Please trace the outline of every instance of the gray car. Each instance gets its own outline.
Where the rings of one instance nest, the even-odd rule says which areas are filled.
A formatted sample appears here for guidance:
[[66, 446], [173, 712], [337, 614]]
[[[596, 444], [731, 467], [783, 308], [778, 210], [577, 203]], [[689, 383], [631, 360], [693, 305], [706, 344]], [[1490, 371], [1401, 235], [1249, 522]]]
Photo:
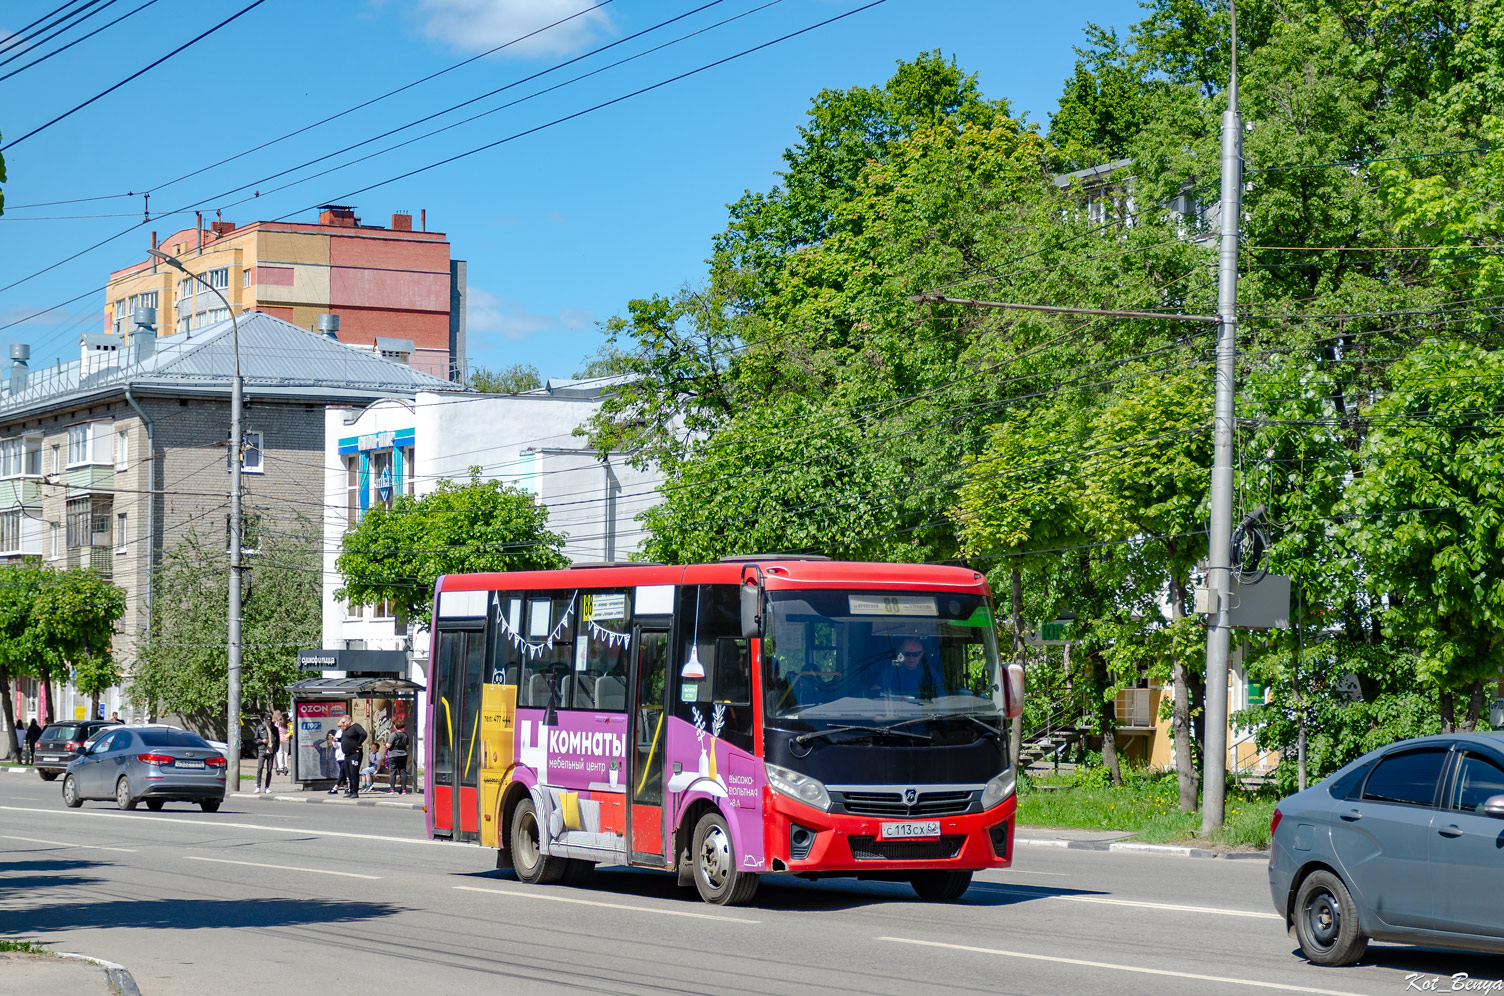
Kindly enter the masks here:
[[1486, 733], [1458, 733], [1402, 741], [1364, 755], [1315, 786], [1280, 801], [1273, 818], [1269, 877], [1274, 906], [1293, 928], [1305, 957], [1320, 965], [1348, 965], [1362, 956], [1370, 939], [1504, 954], [1504, 741], [1504, 737]]
[[80, 756], [68, 764], [61, 791], [65, 804], [76, 809], [85, 799], [113, 799], [120, 810], [132, 810], [143, 800], [151, 810], [159, 810], [168, 801], [196, 802], [206, 813], [218, 811], [226, 791], [226, 762], [224, 756], [200, 736], [177, 728], [160, 726], [123, 726], [101, 732]]

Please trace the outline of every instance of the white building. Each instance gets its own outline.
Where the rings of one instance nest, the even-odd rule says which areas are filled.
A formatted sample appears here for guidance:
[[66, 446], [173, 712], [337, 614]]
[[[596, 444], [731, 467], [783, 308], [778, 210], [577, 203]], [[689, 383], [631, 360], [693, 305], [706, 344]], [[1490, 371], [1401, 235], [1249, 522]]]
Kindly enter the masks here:
[[603, 460], [575, 433], [597, 410], [617, 377], [574, 381], [550, 380], [546, 387], [517, 396], [419, 392], [413, 402], [390, 398], [363, 408], [328, 408], [325, 421], [325, 472], [323, 648], [333, 650], [412, 650], [411, 680], [427, 686], [428, 632], [410, 627], [387, 606], [350, 607], [333, 597], [342, 582], [335, 565], [344, 533], [371, 507], [390, 504], [399, 494], [426, 494], [444, 479], [465, 481], [476, 467], [483, 479], [497, 479], [529, 491], [549, 510], [548, 529], [565, 534], [564, 554], [577, 564], [627, 561], [638, 547], [643, 532], [634, 517], [658, 501], [657, 475], [633, 469], [619, 453]]

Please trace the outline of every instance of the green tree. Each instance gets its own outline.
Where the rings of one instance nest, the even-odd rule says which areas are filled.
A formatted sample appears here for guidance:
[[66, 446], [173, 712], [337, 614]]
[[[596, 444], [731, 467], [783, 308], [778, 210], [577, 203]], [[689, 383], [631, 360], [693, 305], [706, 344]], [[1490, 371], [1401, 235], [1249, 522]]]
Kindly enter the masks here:
[[[155, 714], [176, 713], [186, 718], [195, 728], [225, 735], [228, 688], [228, 565], [222, 538], [204, 538], [190, 531], [177, 545], [165, 552], [155, 578], [152, 609], [131, 681], [131, 693]], [[244, 705], [271, 707], [287, 702], [286, 685], [298, 678], [297, 651], [321, 646], [321, 562], [317, 526], [298, 518], [287, 531], [262, 526], [255, 553], [247, 555], [243, 581], [241, 686]]]
[[120, 683], [122, 673], [113, 653], [112, 642], [116, 624], [126, 611], [124, 590], [89, 569], [49, 570], [36, 588], [36, 599], [30, 618], [31, 646], [39, 652], [44, 673], [70, 672], [74, 687], [91, 698], [90, 715], [97, 715], [100, 693]]
[[538, 369], [530, 364], [518, 363], [495, 370], [484, 367], [479, 367], [473, 370], [468, 377], [466, 386], [479, 392], [497, 394], [517, 394], [536, 389], [543, 385]]
[[37, 656], [31, 641], [34, 637], [30, 621], [43, 571], [33, 564], [24, 562], [0, 565], [0, 707], [3, 711], [3, 733], [9, 734], [5, 742], [5, 759], [19, 760], [14, 732], [16, 725], [11, 683], [15, 677], [37, 675]]
[[[1351, 483], [1342, 506], [1352, 517], [1346, 525], [1369, 576], [1371, 598], [1383, 600], [1383, 632], [1416, 648], [1421, 676], [1437, 688], [1442, 730], [1474, 729], [1484, 705], [1486, 691], [1504, 672], [1504, 518], [1499, 500], [1504, 481], [1504, 429], [1497, 421], [1504, 408], [1504, 354], [1461, 343], [1430, 340], [1395, 367], [1393, 389], [1373, 406], [1374, 427], [1360, 453], [1364, 472]], [[1466, 712], [1459, 720], [1455, 703], [1457, 695], [1466, 696]]]
[[494, 480], [481, 480], [479, 468], [472, 468], [469, 482], [439, 481], [434, 491], [420, 497], [401, 495], [390, 509], [379, 507], [368, 510], [357, 526], [345, 534], [336, 566], [342, 577], [342, 586], [334, 595], [354, 606], [389, 601], [414, 621], [430, 622], [435, 583], [440, 575], [459, 573], [560, 568], [569, 564], [561, 552], [564, 536], [547, 531], [547, 511], [527, 492]]

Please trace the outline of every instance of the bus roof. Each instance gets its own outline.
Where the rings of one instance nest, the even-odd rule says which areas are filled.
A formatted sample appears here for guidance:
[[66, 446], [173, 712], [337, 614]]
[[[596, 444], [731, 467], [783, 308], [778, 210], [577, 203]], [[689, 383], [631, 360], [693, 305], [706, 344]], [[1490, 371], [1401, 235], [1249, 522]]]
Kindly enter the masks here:
[[682, 565], [644, 565], [594, 566], [554, 570], [445, 575], [437, 580], [435, 592], [598, 588], [675, 584], [737, 584], [753, 563], [761, 570], [768, 589], [799, 588], [934, 589], [987, 591], [985, 577], [970, 568], [937, 565], [768, 558], [729, 563]]

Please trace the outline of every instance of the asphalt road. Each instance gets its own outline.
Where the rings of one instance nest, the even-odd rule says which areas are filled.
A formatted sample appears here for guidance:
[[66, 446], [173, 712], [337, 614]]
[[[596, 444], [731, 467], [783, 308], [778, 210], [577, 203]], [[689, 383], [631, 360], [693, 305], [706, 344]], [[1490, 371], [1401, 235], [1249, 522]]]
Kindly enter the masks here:
[[125, 814], [102, 802], [66, 810], [56, 787], [26, 775], [0, 776], [0, 937], [35, 939], [126, 965], [146, 996], [362, 991], [376, 994], [563, 993], [737, 994], [1104, 993], [1124, 994], [1295, 993], [1389, 994], [1441, 975], [1437, 991], [1450, 991], [1453, 972], [1491, 980], [1504, 975], [1504, 960], [1403, 947], [1373, 947], [1363, 965], [1325, 970], [1303, 963], [1269, 906], [1264, 862], [1020, 847], [1015, 868], [983, 874], [961, 903], [925, 905], [901, 884], [766, 879], [752, 907], [708, 907], [666, 875], [621, 869], [597, 871], [586, 887], [528, 886], [497, 870], [488, 850], [424, 840], [420, 812], [236, 798], [213, 816], [184, 806]]

